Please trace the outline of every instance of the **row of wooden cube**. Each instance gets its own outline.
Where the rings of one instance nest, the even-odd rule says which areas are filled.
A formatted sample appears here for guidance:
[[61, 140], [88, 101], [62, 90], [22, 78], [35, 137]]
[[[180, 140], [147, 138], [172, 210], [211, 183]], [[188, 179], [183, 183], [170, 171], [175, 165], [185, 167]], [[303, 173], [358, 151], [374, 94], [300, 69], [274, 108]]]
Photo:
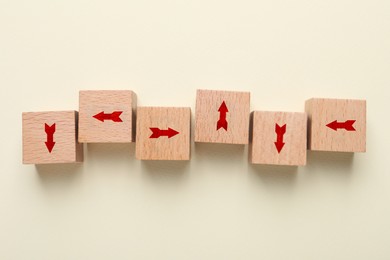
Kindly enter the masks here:
[[[250, 92], [198, 90], [196, 100], [195, 125], [195, 142], [234, 144], [244, 145], [250, 143], [250, 162], [256, 164], [293, 165], [306, 165], [306, 149], [321, 151], [354, 152], [366, 152], [366, 102], [362, 100], [322, 99], [311, 99], [306, 102], [306, 113], [290, 112], [277, 112], [255, 111], [250, 114]], [[160, 107], [137, 107], [135, 93], [131, 91], [80, 91], [79, 111], [47, 112], [35, 112], [23, 113], [23, 162], [29, 164], [82, 162], [83, 158], [83, 147], [80, 143], [127, 143], [136, 141], [136, 158], [142, 160], [190, 160], [190, 152], [191, 112], [190, 108]]]

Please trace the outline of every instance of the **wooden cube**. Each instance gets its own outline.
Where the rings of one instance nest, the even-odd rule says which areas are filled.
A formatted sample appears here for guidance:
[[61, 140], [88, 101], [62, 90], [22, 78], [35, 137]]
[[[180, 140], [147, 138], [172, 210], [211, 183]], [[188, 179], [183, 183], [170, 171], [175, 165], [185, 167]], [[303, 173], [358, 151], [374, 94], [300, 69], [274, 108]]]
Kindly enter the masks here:
[[304, 113], [282, 112], [270, 112], [256, 111], [251, 114], [252, 127], [250, 148], [249, 150], [250, 162], [254, 164], [284, 165], [291, 166], [302, 166], [306, 165], [307, 143], [307, 115]]
[[191, 112], [190, 108], [158, 107], [139, 107], [137, 110], [137, 126], [136, 149], [136, 158], [140, 160], [190, 160], [190, 130]]
[[61, 111], [57, 112], [28, 112], [22, 114], [23, 149], [23, 164], [38, 164], [61, 163], [68, 163], [83, 162], [83, 145], [77, 142], [77, 127], [78, 115], [77, 111]]
[[309, 119], [308, 147], [310, 150], [321, 151], [348, 152], [366, 152], [366, 100], [326, 99], [314, 98], [306, 101], [306, 109]]
[[196, 100], [195, 138], [195, 142], [217, 143], [234, 144], [248, 144], [249, 140], [249, 125], [250, 103], [250, 92], [244, 92], [223, 91], [205, 90], [198, 90]]
[[79, 126], [79, 142], [84, 143], [129, 143], [135, 141], [135, 121], [136, 95], [134, 92], [127, 90], [115, 90], [113, 91], [107, 90], [101, 91], [80, 91], [79, 96], [79, 111], [80, 115]]

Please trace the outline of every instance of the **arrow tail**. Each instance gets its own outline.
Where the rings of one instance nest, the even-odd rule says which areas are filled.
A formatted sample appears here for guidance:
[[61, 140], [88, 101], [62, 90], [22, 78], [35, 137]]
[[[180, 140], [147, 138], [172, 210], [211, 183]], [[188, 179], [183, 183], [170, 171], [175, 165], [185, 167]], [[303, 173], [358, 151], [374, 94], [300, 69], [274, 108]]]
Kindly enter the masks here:
[[151, 134], [149, 138], [159, 138], [161, 135], [161, 130], [158, 128], [152, 128], [151, 126], [150, 130], [152, 131], [152, 136]]
[[226, 119], [222, 118], [218, 120], [217, 125], [217, 130], [220, 130], [218, 129], [223, 128], [227, 131], [228, 127], [228, 121], [227, 123]]
[[284, 135], [286, 132], [286, 124], [282, 125], [284, 126], [280, 126], [277, 124], [275, 124], [275, 131], [277, 134], [278, 135]]
[[120, 116], [122, 113], [122, 111], [115, 111], [110, 115], [110, 119], [114, 122], [123, 122], [120, 117]]
[[356, 131], [356, 130], [353, 126], [356, 121], [357, 120], [347, 120], [343, 125], [345, 130], [350, 131]]
[[45, 131], [48, 136], [53, 135], [55, 133], [56, 129], [56, 125], [55, 123], [50, 126], [49, 125], [45, 123]]

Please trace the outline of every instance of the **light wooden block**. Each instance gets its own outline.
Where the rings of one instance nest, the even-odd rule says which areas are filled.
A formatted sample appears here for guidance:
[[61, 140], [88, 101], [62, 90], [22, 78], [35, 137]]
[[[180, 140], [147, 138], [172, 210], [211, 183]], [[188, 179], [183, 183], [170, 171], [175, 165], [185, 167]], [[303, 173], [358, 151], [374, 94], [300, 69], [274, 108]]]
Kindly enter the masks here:
[[191, 112], [190, 108], [158, 107], [139, 107], [137, 110], [137, 126], [136, 149], [136, 158], [140, 160], [190, 160], [190, 130]]
[[310, 150], [321, 151], [348, 152], [366, 152], [366, 100], [328, 99], [314, 98], [306, 101], [306, 109], [309, 119], [308, 147]]
[[205, 90], [197, 90], [196, 102], [195, 135], [195, 142], [217, 143], [234, 144], [248, 144], [249, 140], [249, 126], [250, 104], [250, 92], [244, 92], [223, 91]]
[[254, 111], [251, 115], [252, 125], [250, 150], [249, 150], [250, 162], [254, 164], [284, 165], [291, 166], [302, 166], [306, 165], [307, 151], [307, 117], [306, 113], [283, 112], [272, 112]]
[[79, 142], [84, 143], [129, 143], [135, 141], [135, 121], [136, 95], [133, 91], [125, 90], [105, 90], [101, 91], [80, 91], [79, 96], [79, 111], [80, 115], [79, 126]]
[[61, 163], [68, 163], [83, 162], [83, 145], [77, 142], [77, 127], [78, 115], [77, 111], [60, 111], [56, 112], [28, 112], [22, 114], [23, 149], [23, 164], [38, 164]]

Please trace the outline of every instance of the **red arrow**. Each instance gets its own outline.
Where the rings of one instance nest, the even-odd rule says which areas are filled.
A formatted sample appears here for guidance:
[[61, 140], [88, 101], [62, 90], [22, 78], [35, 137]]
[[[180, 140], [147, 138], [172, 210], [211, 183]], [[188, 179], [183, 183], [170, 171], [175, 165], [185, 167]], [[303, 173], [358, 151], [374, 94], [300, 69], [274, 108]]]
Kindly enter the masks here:
[[344, 122], [339, 122], [336, 120], [326, 125], [328, 127], [334, 130], [334, 131], [338, 131], [338, 129], [345, 129], [347, 131], [356, 131], [356, 130], [353, 126], [353, 124], [357, 121], [355, 120], [348, 120]]
[[166, 137], [170, 138], [180, 133], [178, 132], [173, 129], [169, 128], [166, 130], [162, 130], [158, 128], [150, 128], [151, 132], [152, 130], [152, 135], [148, 138], [158, 138], [162, 136], [168, 136]]
[[277, 135], [277, 141], [275, 143], [276, 148], [279, 154], [283, 148], [285, 144], [283, 141], [284, 135], [286, 132], [286, 124], [281, 127], [277, 124], [275, 124], [275, 131]]
[[95, 118], [103, 122], [106, 120], [112, 120], [114, 122], [122, 122], [120, 116], [122, 113], [122, 111], [114, 111], [113, 113], [109, 114], [105, 114], [104, 111], [101, 112], [93, 116]]
[[218, 111], [220, 114], [219, 120], [217, 122], [217, 130], [221, 129], [219, 128], [223, 128], [227, 131], [228, 126], [228, 122], [226, 120], [226, 113], [229, 112], [227, 107], [225, 101], [223, 101], [218, 110]]
[[55, 122], [54, 124], [50, 126], [45, 123], [45, 131], [47, 135], [47, 142], [46, 140], [45, 144], [49, 152], [50, 153], [51, 153], [53, 149], [55, 144], [54, 139], [54, 134], [56, 130], [56, 126]]

